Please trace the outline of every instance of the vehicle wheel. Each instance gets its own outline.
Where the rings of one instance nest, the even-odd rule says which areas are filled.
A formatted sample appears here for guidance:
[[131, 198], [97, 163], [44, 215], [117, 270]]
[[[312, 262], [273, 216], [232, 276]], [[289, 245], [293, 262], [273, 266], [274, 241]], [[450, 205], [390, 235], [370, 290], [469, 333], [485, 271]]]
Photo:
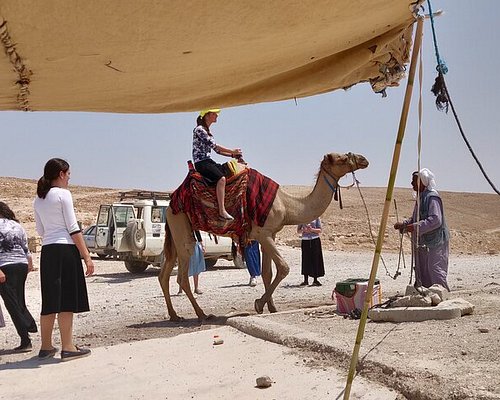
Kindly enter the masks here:
[[130, 272], [133, 273], [140, 273], [144, 272], [147, 268], [149, 264], [146, 262], [134, 260], [126, 260], [128, 261], [124, 261], [126, 269]]
[[238, 252], [232, 257], [234, 257], [233, 260], [234, 266], [239, 269], [245, 269], [246, 267], [246, 265], [241, 254]]
[[207, 270], [213, 268], [217, 262], [218, 259], [216, 258], [208, 258], [210, 259], [205, 259], [205, 265]]
[[129, 222], [124, 234], [127, 238], [129, 246], [132, 250], [139, 251], [144, 250], [146, 243], [146, 234], [144, 228], [139, 228], [138, 223], [134, 220]]

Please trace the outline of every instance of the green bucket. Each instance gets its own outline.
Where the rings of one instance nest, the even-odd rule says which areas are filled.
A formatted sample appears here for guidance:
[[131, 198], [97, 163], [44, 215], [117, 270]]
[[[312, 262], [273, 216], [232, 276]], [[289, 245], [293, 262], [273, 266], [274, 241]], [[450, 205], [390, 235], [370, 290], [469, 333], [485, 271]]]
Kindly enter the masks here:
[[[370, 279], [358, 278], [350, 278], [340, 282], [336, 282], [335, 291], [343, 296], [348, 297], [353, 297], [356, 292], [356, 284], [361, 283], [368, 282]], [[375, 279], [375, 285], [379, 285], [380, 283], [379, 279]]]

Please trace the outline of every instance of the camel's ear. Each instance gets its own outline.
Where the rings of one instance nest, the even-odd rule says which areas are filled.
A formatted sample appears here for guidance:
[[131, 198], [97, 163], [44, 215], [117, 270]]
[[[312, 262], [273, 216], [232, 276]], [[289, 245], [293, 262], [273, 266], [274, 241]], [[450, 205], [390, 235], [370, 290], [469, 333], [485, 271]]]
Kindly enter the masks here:
[[329, 163], [327, 164], [333, 165], [334, 163], [334, 158], [332, 154], [328, 154], [325, 156], [325, 160]]

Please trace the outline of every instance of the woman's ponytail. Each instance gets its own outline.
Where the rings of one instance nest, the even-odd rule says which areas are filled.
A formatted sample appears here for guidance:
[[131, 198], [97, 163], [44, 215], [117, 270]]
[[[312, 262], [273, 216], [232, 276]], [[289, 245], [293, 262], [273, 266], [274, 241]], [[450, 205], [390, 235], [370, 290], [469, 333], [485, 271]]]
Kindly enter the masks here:
[[49, 191], [51, 187], [51, 183], [43, 176], [38, 180], [37, 187], [37, 194], [39, 198], [44, 199]]

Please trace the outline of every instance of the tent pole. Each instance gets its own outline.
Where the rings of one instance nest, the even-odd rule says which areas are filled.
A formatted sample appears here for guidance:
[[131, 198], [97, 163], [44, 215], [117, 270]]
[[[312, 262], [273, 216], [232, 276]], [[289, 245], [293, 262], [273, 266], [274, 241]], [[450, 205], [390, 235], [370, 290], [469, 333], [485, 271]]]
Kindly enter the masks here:
[[417, 62], [422, 40], [423, 26], [424, 17], [418, 17], [415, 38], [407, 84], [394, 151], [383, 212], [382, 216], [375, 250], [372, 265], [366, 296], [358, 328], [356, 340], [352, 355], [346, 386], [344, 392], [343, 400], [349, 400], [351, 388], [358, 361], [360, 347], [364, 334], [369, 305], [372, 298], [373, 289], [376, 276], [386, 228], [388, 215], [391, 204], [393, 192], [404, 134], [410, 105]]

